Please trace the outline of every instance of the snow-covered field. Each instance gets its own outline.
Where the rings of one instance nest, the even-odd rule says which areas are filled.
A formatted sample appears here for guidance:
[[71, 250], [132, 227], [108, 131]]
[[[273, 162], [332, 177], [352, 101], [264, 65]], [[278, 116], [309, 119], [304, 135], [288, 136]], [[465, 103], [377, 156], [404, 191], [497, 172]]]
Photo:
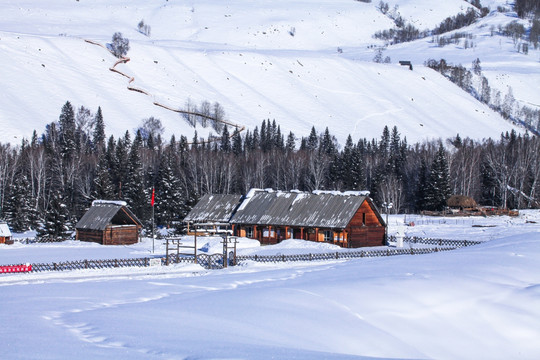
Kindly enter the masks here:
[[[496, 28], [516, 19], [514, 13], [499, 14], [495, 12], [468, 29], [474, 36], [475, 47], [464, 49], [460, 44], [438, 48], [429, 38], [389, 47], [383, 54], [392, 58], [392, 64], [374, 64], [372, 60], [381, 41], [371, 38], [375, 32], [393, 27], [393, 22], [376, 9], [379, 2], [366, 3], [350, 0], [322, 1], [260, 1], [253, 3], [238, 0], [220, 1], [204, 0], [199, 2], [126, 0], [121, 1], [24, 0], [3, 2], [0, 6], [0, 82], [3, 92], [0, 102], [0, 141], [18, 144], [23, 136], [29, 139], [34, 129], [41, 133], [46, 124], [57, 120], [62, 106], [68, 99], [75, 107], [84, 106], [94, 111], [101, 105], [108, 135], [118, 136], [141, 125], [142, 120], [151, 116], [161, 119], [166, 129], [165, 137], [182, 134], [191, 139], [195, 131], [177, 114], [152, 104], [157, 101], [173, 108], [184, 108], [188, 99], [198, 105], [203, 101], [220, 102], [232, 122], [252, 129], [266, 119], [276, 120], [285, 134], [292, 130], [297, 136], [307, 136], [313, 125], [321, 133], [327, 125], [342, 144], [349, 133], [353, 139], [379, 137], [385, 125], [396, 126], [409, 142], [459, 135], [478, 139], [494, 137], [515, 127], [440, 75], [422, 65], [427, 58], [441, 59], [470, 68], [473, 60], [479, 58], [492, 87], [498, 87], [503, 98], [511, 85], [516, 99], [521, 105], [540, 106], [540, 72], [537, 67], [540, 51], [530, 48], [528, 56], [517, 52], [510, 38], [489, 35], [491, 24]], [[407, 20], [422, 30], [432, 28], [448, 17], [467, 10], [472, 5], [462, 0], [438, 2], [423, 0], [398, 0], [389, 3]], [[106, 44], [117, 30], [130, 40], [129, 62], [117, 67], [134, 79], [133, 85], [148, 92], [150, 96], [127, 90], [127, 79], [108, 70], [116, 59], [101, 47], [88, 43], [84, 39]], [[136, 30], [140, 19], [152, 28], [149, 37]], [[412, 72], [398, 64], [398, 60], [412, 60], [415, 67]], [[507, 2], [500, 0], [487, 3], [493, 9]], [[209, 130], [198, 129], [199, 135], [205, 136]]]
[[[400, 215], [390, 216], [390, 233], [447, 238], [485, 240], [484, 244], [452, 251], [425, 255], [367, 258], [345, 261], [263, 264], [248, 262], [223, 270], [205, 270], [193, 263], [166, 267], [134, 268], [0, 275], [0, 346], [3, 358], [15, 359], [102, 358], [132, 359], [320, 359], [384, 358], [489, 359], [537, 359], [540, 355], [540, 241], [540, 211], [522, 211], [520, 217], [466, 218], [407, 217]], [[72, 242], [35, 245], [0, 245], [0, 264], [20, 261], [52, 261], [60, 256], [73, 256], [110, 258], [116, 256], [137, 257], [151, 254], [151, 240], [137, 245], [110, 247]], [[244, 240], [239, 252], [264, 254], [337, 250], [330, 245], [291, 240], [272, 246], [259, 247], [257, 242]], [[199, 241], [200, 248], [211, 253], [220, 250], [219, 240]], [[415, 226], [404, 226], [414, 220]], [[160, 244], [155, 253], [163, 251]]]

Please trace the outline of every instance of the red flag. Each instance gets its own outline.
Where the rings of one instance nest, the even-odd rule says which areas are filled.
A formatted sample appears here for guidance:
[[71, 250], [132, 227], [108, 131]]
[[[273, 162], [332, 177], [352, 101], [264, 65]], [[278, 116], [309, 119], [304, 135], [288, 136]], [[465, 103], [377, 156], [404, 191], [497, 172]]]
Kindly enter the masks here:
[[155, 191], [154, 187], [152, 190], [151, 204], [152, 208], [154, 205]]

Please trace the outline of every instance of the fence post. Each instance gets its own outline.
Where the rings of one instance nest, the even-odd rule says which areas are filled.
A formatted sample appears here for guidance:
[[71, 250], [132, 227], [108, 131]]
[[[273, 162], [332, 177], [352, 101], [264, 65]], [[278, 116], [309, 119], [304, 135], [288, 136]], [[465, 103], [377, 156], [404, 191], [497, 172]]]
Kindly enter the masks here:
[[339, 259], [339, 252], [336, 251], [336, 259]]

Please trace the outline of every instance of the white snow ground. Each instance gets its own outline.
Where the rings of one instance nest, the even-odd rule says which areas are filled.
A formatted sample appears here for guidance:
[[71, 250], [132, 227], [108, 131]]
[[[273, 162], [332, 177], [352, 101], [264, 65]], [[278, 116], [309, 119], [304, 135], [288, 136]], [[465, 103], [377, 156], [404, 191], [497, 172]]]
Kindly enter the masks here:
[[[494, 14], [469, 28], [475, 36], [476, 48], [465, 49], [452, 45], [440, 49], [430, 42], [431, 38], [389, 47], [384, 54], [392, 57], [393, 65], [373, 64], [374, 51], [371, 45], [382, 45], [371, 36], [375, 31], [392, 28], [392, 21], [377, 10], [377, 2], [365, 3], [351, 0], [321, 1], [260, 1], [253, 3], [238, 0], [224, 1], [120, 1], [24, 0], [2, 2], [0, 6], [0, 83], [3, 95], [0, 99], [0, 141], [18, 144], [22, 137], [29, 138], [35, 128], [41, 134], [46, 124], [57, 120], [62, 106], [68, 99], [76, 107], [83, 105], [93, 111], [102, 106], [108, 135], [118, 136], [139, 126], [142, 120], [151, 116], [161, 119], [166, 129], [166, 136], [184, 134], [191, 140], [194, 132], [179, 115], [153, 105], [153, 100], [181, 109], [189, 98], [195, 105], [203, 101], [218, 102], [224, 107], [230, 121], [253, 128], [266, 119], [276, 119], [285, 134], [291, 129], [298, 136], [306, 136], [313, 125], [321, 133], [327, 125], [342, 144], [349, 133], [354, 139], [379, 137], [384, 126], [397, 126], [409, 142], [459, 135], [477, 138], [495, 137], [515, 127], [433, 71], [421, 66], [427, 58], [443, 59], [469, 67], [478, 56], [491, 83], [499, 88], [503, 97], [511, 84], [516, 99], [522, 104], [540, 106], [539, 50], [530, 49], [529, 55], [518, 54], [509, 38], [487, 36], [489, 25], [503, 25], [514, 19], [513, 14]], [[438, 2], [423, 0], [400, 0], [389, 3], [397, 6], [401, 15], [421, 29], [433, 27], [447, 17], [465, 11], [471, 5], [461, 0]], [[82, 41], [88, 39], [106, 44], [117, 30], [130, 40], [130, 63], [117, 67], [135, 78], [133, 85], [148, 91], [152, 96], [126, 90], [127, 79], [108, 70], [115, 60], [105, 49]], [[147, 37], [136, 30], [141, 18], [151, 27], [151, 36]], [[413, 73], [396, 63], [404, 59], [413, 61], [415, 67]], [[493, 8], [506, 2], [501, 0], [488, 3]], [[199, 135], [205, 135], [209, 130], [198, 129]]]
[[[484, 244], [452, 251], [425, 255], [367, 258], [345, 261], [262, 264], [250, 262], [223, 270], [205, 270], [193, 264], [164, 267], [93, 270], [31, 274], [7, 274], [0, 276], [0, 346], [3, 358], [17, 359], [102, 358], [131, 359], [345, 359], [359, 358], [444, 359], [537, 359], [540, 355], [540, 267], [540, 210], [522, 212], [519, 218], [437, 218], [396, 215], [390, 218], [390, 233], [451, 238], [470, 238], [486, 240]], [[124, 247], [84, 246], [70, 242], [53, 245], [56, 253], [71, 256], [78, 248], [83, 255], [101, 247], [102, 254], [136, 256], [151, 249], [151, 241], [142, 244]], [[0, 263], [6, 264], [26, 253], [32, 262], [39, 258], [37, 248], [44, 262], [54, 258], [44, 245], [0, 245]], [[273, 246], [262, 247], [258, 253], [312, 252], [325, 250], [330, 245], [291, 241]], [[256, 252], [257, 242], [245, 242], [244, 252]], [[208, 249], [220, 249], [215, 239], [212, 245], [200, 245]], [[415, 221], [414, 228], [403, 224]]]

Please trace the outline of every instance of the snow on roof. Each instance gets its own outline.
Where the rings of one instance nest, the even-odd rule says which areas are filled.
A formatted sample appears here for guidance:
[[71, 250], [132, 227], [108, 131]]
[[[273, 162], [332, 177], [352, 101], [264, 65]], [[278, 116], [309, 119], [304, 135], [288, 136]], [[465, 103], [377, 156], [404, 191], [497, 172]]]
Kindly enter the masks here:
[[257, 192], [262, 192], [266, 191], [266, 190], [258, 188], [253, 188], [248, 191], [249, 192], [245, 195], [244, 199], [238, 209], [238, 211], [240, 211], [244, 209], [248, 204], [251, 199]]
[[327, 194], [331, 195], [348, 196], [369, 196], [370, 191], [347, 191], [343, 192], [335, 190], [315, 190], [311, 192], [316, 195]]
[[123, 206], [127, 206], [127, 204], [125, 201], [117, 200], [95, 200], [92, 202], [92, 206], [104, 204], [111, 205]]
[[11, 232], [7, 223], [3, 222], [1, 222], [0, 225], [0, 236], [4, 237], [11, 236], [12, 236]]
[[201, 198], [184, 219], [185, 222], [228, 222], [234, 212], [239, 204], [242, 197], [241, 195], [227, 194], [207, 194]]
[[334, 191], [298, 192], [281, 192], [252, 189], [231, 219], [231, 223], [244, 224], [260, 224], [327, 227], [332, 228], [342, 228], [346, 226], [367, 197], [356, 192], [349, 194]]

